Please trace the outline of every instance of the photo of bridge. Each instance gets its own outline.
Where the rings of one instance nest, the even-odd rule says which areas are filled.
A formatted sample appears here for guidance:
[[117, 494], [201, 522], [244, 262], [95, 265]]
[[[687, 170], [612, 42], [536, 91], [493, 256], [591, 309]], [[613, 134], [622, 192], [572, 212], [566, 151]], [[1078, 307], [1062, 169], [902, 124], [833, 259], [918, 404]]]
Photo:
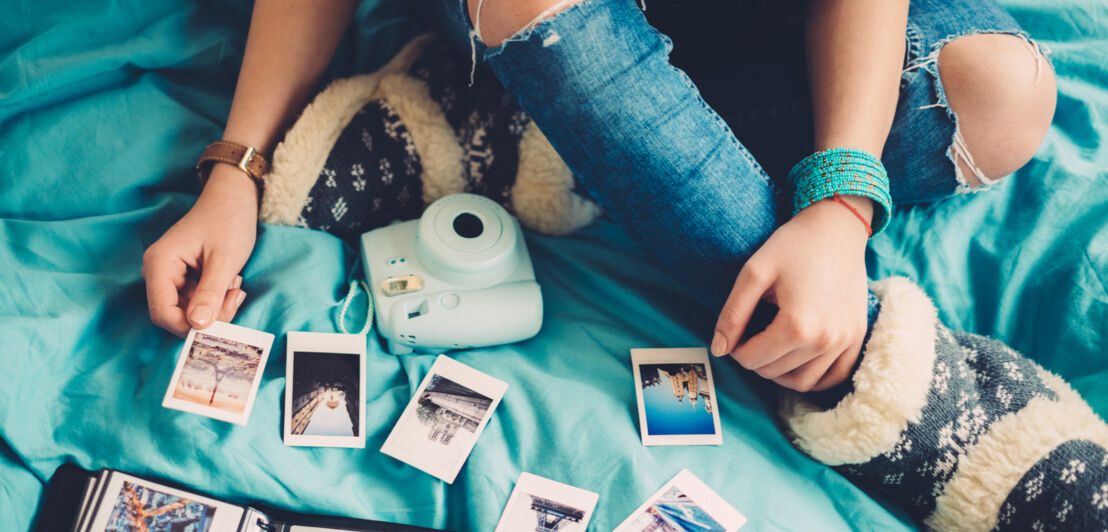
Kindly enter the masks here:
[[333, 436], [358, 437], [359, 417], [359, 354], [295, 352], [291, 391], [292, 395], [292, 424], [290, 432], [295, 435]]
[[559, 503], [550, 499], [530, 494], [531, 502], [530, 509], [535, 515], [536, 523], [535, 532], [570, 532], [575, 529], [574, 524], [579, 523], [585, 514], [583, 510]]

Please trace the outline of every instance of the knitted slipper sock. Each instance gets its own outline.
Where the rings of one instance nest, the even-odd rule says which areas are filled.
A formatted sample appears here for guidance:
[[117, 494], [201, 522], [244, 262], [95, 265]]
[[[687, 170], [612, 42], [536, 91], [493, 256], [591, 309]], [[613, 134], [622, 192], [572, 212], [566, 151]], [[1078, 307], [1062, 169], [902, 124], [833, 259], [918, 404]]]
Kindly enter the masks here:
[[1108, 453], [1103, 446], [1087, 440], [1070, 440], [1060, 445], [1039, 461], [1022, 477], [1001, 506], [995, 531], [1040, 531], [1108, 530]]
[[410, 134], [388, 100], [380, 99], [369, 102], [356, 113], [338, 138], [300, 212], [296, 225], [325, 231], [344, 238], [356, 237], [365, 231], [386, 225], [393, 220], [415, 219], [422, 211], [422, 164]]
[[1108, 529], [1108, 471], [1105, 456], [1108, 445], [1108, 427], [1064, 381], [997, 341], [976, 335], [952, 331], [939, 323], [932, 303], [920, 289], [904, 278], [890, 278], [870, 286], [881, 300], [881, 310], [873, 327], [860, 364], [852, 378], [854, 389], [829, 409], [797, 394], [786, 395], [781, 413], [797, 447], [834, 468], [864, 490], [886, 496], [904, 505], [912, 516], [930, 528], [941, 530], [1038, 529]]
[[516, 107], [494, 74], [484, 64], [475, 69], [473, 83], [469, 85], [470, 61], [447, 42], [438, 39], [429, 43], [423, 54], [413, 63], [409, 71], [411, 76], [426, 83], [430, 97], [441, 109], [442, 114], [452, 129], [462, 149], [462, 175], [466, 182], [465, 191], [487, 197], [510, 209], [510, 192], [515, 180], [519, 162], [519, 146], [524, 132], [530, 121], [527, 115]]
[[574, 177], [527, 115], [516, 108], [495, 76], [486, 68], [479, 68], [473, 84], [469, 83], [469, 59], [431, 34], [414, 40], [379, 72], [335, 82], [309, 105], [274, 153], [274, 160], [263, 194], [260, 218], [266, 222], [320, 229], [348, 239], [392, 221], [417, 218], [426, 204], [446, 195], [467, 191], [493, 199], [514, 213], [526, 227], [553, 234], [568, 233], [592, 221], [600, 209], [576, 193]]

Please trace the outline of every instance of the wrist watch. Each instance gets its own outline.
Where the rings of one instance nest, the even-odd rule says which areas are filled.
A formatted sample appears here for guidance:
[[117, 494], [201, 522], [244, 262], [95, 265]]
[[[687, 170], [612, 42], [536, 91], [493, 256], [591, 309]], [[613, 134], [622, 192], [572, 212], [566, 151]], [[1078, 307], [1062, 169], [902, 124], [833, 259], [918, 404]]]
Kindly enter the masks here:
[[267, 160], [251, 146], [245, 146], [231, 142], [220, 140], [208, 145], [201, 156], [197, 164], [197, 168], [202, 187], [206, 182], [212, 167], [216, 162], [224, 162], [235, 166], [241, 170], [256, 183], [259, 188], [264, 185], [262, 178], [268, 170], [269, 164]]

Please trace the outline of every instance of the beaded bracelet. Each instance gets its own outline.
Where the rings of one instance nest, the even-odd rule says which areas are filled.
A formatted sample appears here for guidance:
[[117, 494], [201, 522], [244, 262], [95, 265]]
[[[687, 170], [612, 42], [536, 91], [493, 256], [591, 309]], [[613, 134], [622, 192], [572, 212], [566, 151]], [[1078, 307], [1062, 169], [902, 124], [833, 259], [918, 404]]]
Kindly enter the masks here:
[[866, 151], [848, 148], [835, 148], [811, 154], [795, 165], [788, 174], [795, 187], [794, 202], [794, 214], [815, 202], [838, 195], [853, 195], [867, 197], [874, 201], [875, 205], [872, 234], [880, 233], [887, 225], [891, 216], [892, 206], [887, 172], [879, 159]]

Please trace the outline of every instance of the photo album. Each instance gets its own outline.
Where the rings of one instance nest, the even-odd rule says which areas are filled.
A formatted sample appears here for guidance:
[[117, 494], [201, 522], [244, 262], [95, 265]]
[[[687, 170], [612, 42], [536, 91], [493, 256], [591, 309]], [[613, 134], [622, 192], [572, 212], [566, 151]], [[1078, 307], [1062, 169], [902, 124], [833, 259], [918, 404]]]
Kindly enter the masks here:
[[185, 489], [136, 477], [116, 470], [104, 469], [94, 473], [72, 464], [61, 465], [51, 479], [34, 530], [38, 532], [53, 531], [94, 532], [129, 532], [139, 530], [154, 532], [429, 532], [433, 529], [378, 521], [290, 512], [262, 505], [237, 505]]

